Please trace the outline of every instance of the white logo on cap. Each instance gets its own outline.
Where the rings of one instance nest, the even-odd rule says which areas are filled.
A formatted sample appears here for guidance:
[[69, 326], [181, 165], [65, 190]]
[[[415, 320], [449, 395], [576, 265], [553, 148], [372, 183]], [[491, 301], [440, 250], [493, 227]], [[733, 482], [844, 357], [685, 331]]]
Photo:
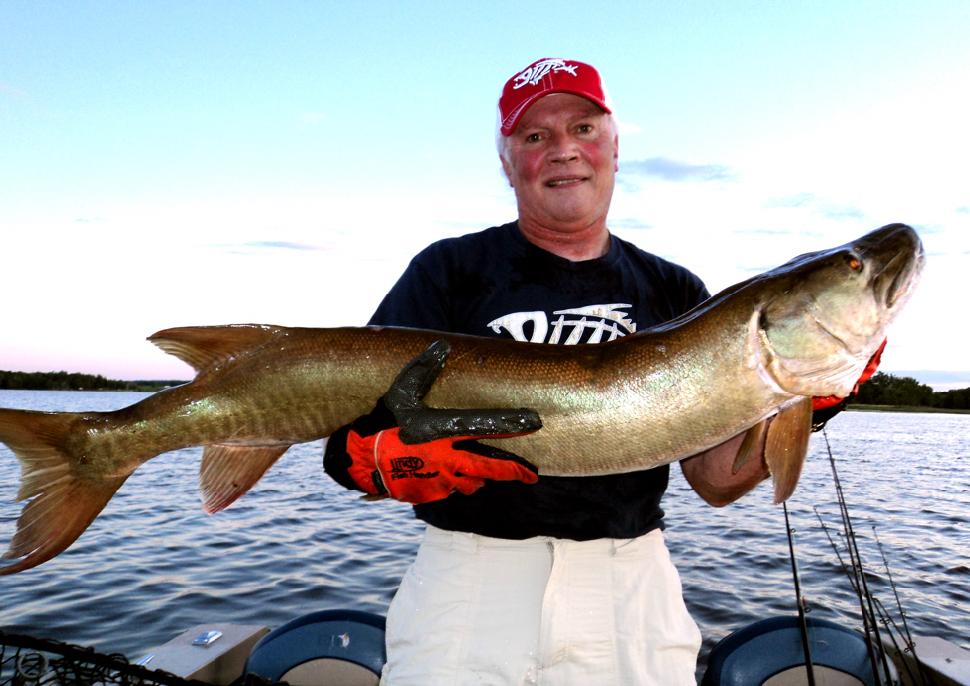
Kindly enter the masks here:
[[533, 65], [514, 77], [513, 89], [518, 89], [527, 85], [535, 86], [543, 78], [551, 72], [566, 72], [575, 77], [578, 65], [567, 65], [564, 59], [548, 59]]

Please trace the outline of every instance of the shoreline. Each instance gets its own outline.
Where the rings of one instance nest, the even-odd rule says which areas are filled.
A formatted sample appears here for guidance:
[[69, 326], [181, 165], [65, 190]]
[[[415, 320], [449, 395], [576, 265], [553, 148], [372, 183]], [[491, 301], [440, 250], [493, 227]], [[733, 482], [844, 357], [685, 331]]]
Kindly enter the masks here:
[[[970, 409], [952, 408], [944, 408], [925, 406], [893, 405], [861, 404], [849, 404], [845, 411], [878, 412], [926, 413], [970, 414]], [[32, 389], [24, 388], [13, 389], [9, 388], [0, 388], [0, 391], [47, 392], [96, 392], [101, 393], [124, 392], [153, 393], [188, 382], [182, 381], [167, 386], [149, 387], [141, 387], [122, 389], [103, 388], [99, 389], [54, 389], [36, 388]]]

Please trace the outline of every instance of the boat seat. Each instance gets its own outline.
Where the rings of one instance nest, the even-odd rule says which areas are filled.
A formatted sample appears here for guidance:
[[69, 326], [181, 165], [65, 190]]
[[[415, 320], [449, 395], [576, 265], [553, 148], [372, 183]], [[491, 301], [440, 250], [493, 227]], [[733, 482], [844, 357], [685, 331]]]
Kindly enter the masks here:
[[254, 674], [272, 682], [285, 681], [295, 686], [376, 686], [386, 658], [384, 639], [385, 617], [367, 612], [337, 609], [319, 611], [299, 617], [281, 626], [264, 636], [254, 647], [247, 660], [245, 674]]
[[[784, 616], [765, 619], [742, 628], [726, 636], [713, 647], [709, 655], [707, 668], [701, 686], [800, 686], [808, 683], [798, 616]], [[864, 637], [860, 633], [826, 620], [808, 617], [807, 622], [811, 655], [816, 682], [820, 686], [876, 686]]]

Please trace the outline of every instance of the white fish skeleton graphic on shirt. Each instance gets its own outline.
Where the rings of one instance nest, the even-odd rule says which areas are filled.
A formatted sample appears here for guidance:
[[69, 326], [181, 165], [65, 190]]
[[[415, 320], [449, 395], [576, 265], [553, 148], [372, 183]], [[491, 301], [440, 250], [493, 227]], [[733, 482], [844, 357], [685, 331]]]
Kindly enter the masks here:
[[[495, 319], [487, 324], [495, 333], [501, 333], [503, 329], [517, 341], [570, 345], [582, 343], [597, 343], [611, 341], [636, 331], [636, 324], [622, 308], [631, 308], [630, 304], [610, 303], [554, 311], [552, 322], [544, 311], [532, 311], [511, 313]], [[531, 336], [526, 330], [531, 324]]]

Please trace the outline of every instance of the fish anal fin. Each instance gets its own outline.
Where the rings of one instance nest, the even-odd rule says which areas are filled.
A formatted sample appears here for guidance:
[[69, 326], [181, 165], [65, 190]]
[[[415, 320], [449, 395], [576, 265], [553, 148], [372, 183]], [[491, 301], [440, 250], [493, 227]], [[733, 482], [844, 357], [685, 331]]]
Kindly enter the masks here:
[[807, 452], [811, 430], [812, 403], [810, 398], [803, 398], [781, 410], [768, 424], [765, 445], [764, 459], [772, 476], [774, 491], [774, 503], [778, 504], [786, 500], [795, 490]]
[[211, 514], [226, 508], [250, 489], [290, 446], [284, 445], [260, 446], [217, 444], [205, 446], [200, 472], [200, 487], [202, 494], [204, 511]]
[[174, 356], [193, 367], [198, 373], [216, 364], [264, 344], [279, 332], [283, 327], [251, 324], [239, 325], [184, 327], [170, 328], [157, 332], [147, 339], [165, 352]]

